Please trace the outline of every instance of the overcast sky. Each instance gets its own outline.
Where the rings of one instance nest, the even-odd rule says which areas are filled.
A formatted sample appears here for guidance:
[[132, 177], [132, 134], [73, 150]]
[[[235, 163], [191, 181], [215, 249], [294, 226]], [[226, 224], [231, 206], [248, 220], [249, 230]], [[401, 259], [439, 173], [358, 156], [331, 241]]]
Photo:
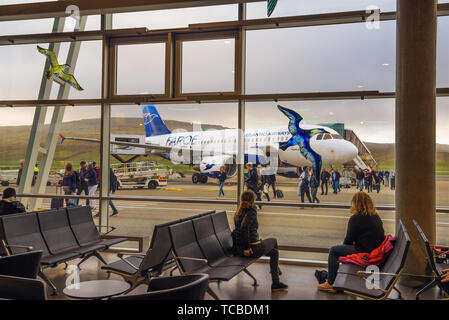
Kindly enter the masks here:
[[[247, 93], [276, 93], [372, 90], [390, 92], [395, 90], [395, 59], [396, 27], [394, 21], [381, 22], [379, 29], [370, 30], [363, 24], [354, 24], [253, 31], [247, 33]], [[299, 111], [307, 123], [345, 122], [346, 127], [353, 129], [364, 141], [379, 142], [394, 142], [394, 111], [395, 103], [393, 99], [371, 100], [317, 101], [285, 102], [281, 104]], [[205, 91], [228, 91], [233, 88], [234, 66], [233, 54], [234, 42], [231, 38], [222, 40], [186, 42], [183, 48], [183, 88], [184, 92]], [[119, 47], [118, 58], [118, 93], [160, 93], [163, 89], [164, 80], [165, 46], [158, 44]], [[0, 100], [13, 99], [37, 99], [45, 57], [37, 52], [35, 45], [0, 46]], [[214, 7], [121, 14], [114, 15], [114, 28], [146, 27], [153, 29], [184, 27], [190, 23], [235, 20], [237, 16], [237, 5], [227, 5]], [[397, 0], [280, 0], [273, 16], [282, 16], [366, 9], [370, 5], [377, 5], [383, 11], [395, 11]], [[220, 104], [168, 105], [158, 106], [162, 118], [186, 121], [196, 121], [233, 127], [237, 126], [236, 103]], [[71, 90], [70, 98], [99, 98], [101, 81], [101, 43], [97, 41], [83, 43], [74, 75], [85, 90], [81, 92]], [[259, 127], [277, 125], [286, 125], [286, 119], [277, 109], [275, 103], [247, 103], [247, 127]], [[449, 17], [439, 18], [437, 82], [438, 87], [449, 87]], [[52, 18], [28, 21], [12, 22], [0, 22], [0, 35], [51, 32]], [[32, 124], [34, 108], [0, 108], [0, 126]], [[449, 98], [438, 98], [437, 103], [438, 112], [437, 143], [449, 143]], [[68, 109], [63, 121], [69, 121], [99, 117], [99, 107], [77, 107]], [[113, 116], [128, 117], [141, 117], [140, 106], [113, 106]], [[248, 4], [248, 18], [262, 18], [266, 16], [266, 3]], [[87, 30], [99, 29], [99, 16], [90, 16], [87, 23]], [[68, 44], [64, 43], [58, 59], [62, 65], [67, 55]], [[21, 0], [1, 0], [2, 4], [33, 2]], [[51, 97], [56, 99], [58, 84], [53, 87]]]

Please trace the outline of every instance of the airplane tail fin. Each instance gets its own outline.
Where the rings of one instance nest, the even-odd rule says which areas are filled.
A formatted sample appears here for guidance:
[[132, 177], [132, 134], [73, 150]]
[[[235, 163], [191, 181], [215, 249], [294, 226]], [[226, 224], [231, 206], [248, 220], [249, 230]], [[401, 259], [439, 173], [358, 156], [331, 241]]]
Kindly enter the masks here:
[[161, 118], [157, 110], [154, 105], [143, 105], [142, 108], [144, 122], [146, 134], [146, 137], [156, 136], [161, 135], [170, 134], [171, 132], [167, 127], [164, 122]]

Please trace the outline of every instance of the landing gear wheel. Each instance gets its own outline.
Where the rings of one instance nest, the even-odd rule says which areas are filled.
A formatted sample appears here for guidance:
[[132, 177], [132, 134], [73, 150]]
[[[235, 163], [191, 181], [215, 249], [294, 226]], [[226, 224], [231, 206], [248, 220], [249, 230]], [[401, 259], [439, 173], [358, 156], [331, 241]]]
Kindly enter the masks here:
[[200, 182], [200, 174], [196, 173], [192, 175], [192, 181], [195, 185], [196, 184]]
[[156, 182], [152, 180], [152, 182], [151, 180], [148, 184], [148, 189], [156, 189], [157, 185], [157, 184]]
[[204, 175], [201, 175], [200, 180], [201, 183], [203, 184], [207, 183], [208, 179], [208, 177]]

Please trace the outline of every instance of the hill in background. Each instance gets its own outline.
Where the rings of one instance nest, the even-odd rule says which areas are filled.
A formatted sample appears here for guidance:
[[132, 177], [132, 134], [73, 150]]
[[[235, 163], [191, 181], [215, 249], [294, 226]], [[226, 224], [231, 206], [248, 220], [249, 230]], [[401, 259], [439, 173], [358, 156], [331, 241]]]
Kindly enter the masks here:
[[[29, 136], [31, 126], [14, 126], [0, 127], [0, 165], [3, 167], [10, 167], [14, 168], [18, 166], [19, 161], [25, 157]], [[67, 141], [62, 144], [58, 144], [56, 151], [54, 162], [54, 166], [62, 167], [66, 161], [71, 161], [75, 164], [82, 160], [91, 160], [99, 161], [99, 144], [86, 142], [74, 141]], [[100, 139], [100, 119], [88, 119], [78, 121], [66, 122], [62, 124], [61, 133], [66, 136], [71, 136], [93, 138]], [[381, 169], [392, 169], [396, 166], [394, 162], [395, 156], [395, 144], [386, 144], [365, 142]], [[129, 134], [144, 135], [145, 133], [141, 118], [111, 118], [111, 132], [115, 134]], [[449, 145], [437, 145], [437, 171], [443, 171], [449, 170]], [[193, 123], [171, 120], [165, 120], [166, 125], [171, 131], [178, 130], [192, 131]], [[203, 130], [217, 130], [226, 129], [225, 127], [217, 125], [212, 125], [202, 124]], [[44, 126], [44, 137], [48, 131], [49, 125]], [[155, 156], [149, 156], [149, 160], [156, 160]], [[44, 139], [40, 144], [45, 145]]]

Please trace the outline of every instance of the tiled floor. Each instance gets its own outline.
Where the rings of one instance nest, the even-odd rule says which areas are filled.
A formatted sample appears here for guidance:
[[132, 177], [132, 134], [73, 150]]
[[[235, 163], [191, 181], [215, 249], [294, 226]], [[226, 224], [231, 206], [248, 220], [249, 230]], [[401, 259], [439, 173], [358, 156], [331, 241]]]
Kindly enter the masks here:
[[[257, 278], [259, 285], [254, 288], [252, 279], [243, 272], [228, 282], [221, 282], [220, 285], [212, 282], [211, 287], [220, 298], [224, 300], [275, 300], [279, 299], [296, 300], [352, 300], [357, 298], [344, 294], [332, 294], [320, 292], [316, 289], [317, 282], [314, 276], [315, 268], [289, 265], [281, 265], [282, 273], [281, 280], [290, 286], [288, 291], [275, 293], [271, 293], [270, 287], [271, 283], [271, 278], [269, 272], [269, 265], [265, 263], [255, 263], [248, 268], [251, 273]], [[84, 281], [102, 279], [107, 279], [106, 273], [100, 269], [102, 264], [95, 258], [91, 258], [82, 265], [82, 269], [80, 273], [80, 280]], [[67, 276], [64, 269], [64, 263], [57, 268], [44, 270], [45, 274], [53, 281], [60, 292], [58, 296], [49, 296], [49, 299], [70, 299], [63, 295], [62, 290], [65, 287]], [[407, 299], [414, 299], [414, 294], [416, 290], [410, 288], [399, 286], [404, 298]], [[431, 290], [428, 294], [424, 295], [421, 299], [433, 299], [438, 296], [438, 290]], [[101, 253], [107, 262], [118, 260], [116, 254], [109, 254]], [[131, 293], [142, 293], [147, 290], [143, 284]], [[123, 280], [120, 276], [111, 275], [111, 279]], [[78, 260], [74, 260], [69, 264], [76, 264]], [[391, 297], [396, 297], [396, 293], [392, 293]], [[206, 294], [206, 300], [212, 298]]]

